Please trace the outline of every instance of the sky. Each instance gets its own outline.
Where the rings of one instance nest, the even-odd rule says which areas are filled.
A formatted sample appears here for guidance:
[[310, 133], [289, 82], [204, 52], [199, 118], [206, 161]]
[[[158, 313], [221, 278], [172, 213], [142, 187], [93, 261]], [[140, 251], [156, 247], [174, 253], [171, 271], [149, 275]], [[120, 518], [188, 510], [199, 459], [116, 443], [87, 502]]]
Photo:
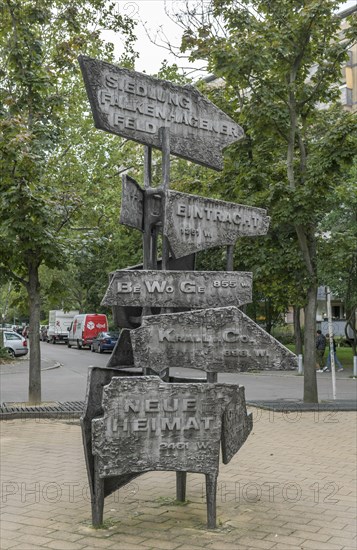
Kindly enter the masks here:
[[[166, 50], [152, 43], [147, 35], [148, 32], [152, 38], [157, 37], [157, 42], [164, 43], [160, 38], [160, 33], [164, 32], [169, 37], [171, 42], [179, 46], [181, 38], [181, 29], [169, 19], [165, 12], [165, 0], [120, 0], [116, 0], [116, 5], [121, 14], [129, 16], [138, 22], [136, 30], [137, 38], [135, 49], [141, 54], [135, 65], [135, 70], [151, 74], [155, 74], [160, 69], [162, 61], [166, 59], [171, 63], [176, 63], [180, 66], [191, 66], [184, 60], [178, 60]], [[185, 0], [166, 0], [169, 10], [185, 6]], [[341, 9], [346, 9], [357, 4], [357, 0], [348, 0], [345, 2], [341, 3]], [[202, 72], [192, 73], [193, 78], [202, 74]], [[116, 46], [116, 53], [120, 56], [120, 47]], [[111, 36], [107, 37], [115, 43], [115, 38]], [[196, 68], [201, 67], [197, 63]]]
[[[165, 2], [169, 9], [178, 6], [185, 6], [185, 0], [152, 0], [116, 0], [116, 8], [122, 15], [126, 15], [134, 19], [137, 23], [136, 29], [137, 41], [134, 47], [139, 52], [140, 56], [135, 63], [135, 70], [154, 74], [160, 69], [162, 61], [166, 58], [171, 64], [176, 62], [181, 66], [185, 65], [184, 61], [179, 63], [174, 56], [170, 54], [167, 50], [154, 44], [153, 39], [162, 45], [162, 32], [169, 36], [171, 42], [179, 47], [181, 40], [181, 29], [174, 23], [170, 19], [165, 12]], [[109, 39], [116, 45], [116, 52], [119, 56], [121, 52], [120, 44], [116, 44], [115, 34], [109, 33], [105, 33]], [[148, 34], [152, 37], [151, 41]]]

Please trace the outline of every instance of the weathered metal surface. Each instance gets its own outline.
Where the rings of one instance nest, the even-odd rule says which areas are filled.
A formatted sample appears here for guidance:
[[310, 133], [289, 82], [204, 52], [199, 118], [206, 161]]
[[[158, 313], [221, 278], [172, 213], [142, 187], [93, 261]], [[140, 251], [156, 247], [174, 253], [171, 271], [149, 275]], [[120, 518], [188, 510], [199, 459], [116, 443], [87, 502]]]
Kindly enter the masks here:
[[115, 66], [89, 57], [81, 56], [79, 60], [96, 127], [146, 145], [161, 149], [160, 127], [170, 128], [170, 153], [217, 170], [223, 169], [222, 156], [222, 149], [244, 137], [243, 129], [222, 111], [208, 100], [196, 89], [191, 86], [179, 86], [167, 81], [157, 79], [144, 74]]
[[[82, 437], [89, 485], [92, 499], [95, 497], [95, 486], [94, 457], [92, 453], [92, 420], [96, 417], [103, 415], [102, 405], [103, 387], [109, 384], [113, 376], [117, 376], [124, 375], [114, 369], [93, 367], [89, 368], [84, 412], [81, 418]], [[104, 496], [108, 496], [122, 486], [129, 482], [140, 474], [134, 474], [130, 476], [122, 476], [120, 479], [116, 478], [106, 479], [104, 485]]]
[[270, 219], [264, 209], [216, 200], [174, 191], [166, 191], [166, 207], [163, 232], [168, 239], [173, 253], [177, 257], [217, 246], [234, 244], [239, 236], [248, 236], [265, 235], [268, 230]]
[[[112, 306], [113, 316], [115, 326], [122, 328], [137, 328], [141, 323], [142, 307], [126, 306]], [[195, 267], [195, 253], [187, 256], [175, 259], [171, 257], [169, 260], [168, 269], [178, 271], [193, 271]], [[143, 265], [141, 264], [140, 264], [126, 268], [132, 270], [143, 270]], [[157, 263], [158, 270], [160, 270], [162, 265], [161, 259], [159, 259]], [[160, 312], [159, 308], [153, 308], [151, 312], [152, 314]], [[173, 308], [177, 311], [181, 311], [188, 308]], [[111, 273], [110, 278], [115, 274]]]
[[92, 419], [92, 452], [97, 457], [98, 471], [101, 478], [128, 475], [157, 470], [170, 470], [196, 472], [208, 474], [218, 473], [219, 461], [219, 452], [222, 428], [222, 415], [232, 399], [237, 396], [237, 386], [225, 384], [175, 384], [162, 382], [159, 377], [151, 377], [113, 378], [103, 391], [103, 417]]
[[120, 219], [120, 223], [139, 230], [143, 231], [144, 194], [144, 191], [134, 179], [127, 175], [122, 175], [122, 195]]
[[189, 307], [193, 308], [216, 307], [224, 305], [239, 305], [251, 303], [252, 279], [252, 274], [247, 272], [223, 272], [197, 271], [193, 272], [145, 270], [139, 271], [119, 270], [114, 273], [101, 305], [109, 306], [118, 305], [126, 306], [173, 307]]
[[253, 418], [252, 413], [247, 414], [245, 395], [245, 391], [243, 386], [237, 386], [232, 399], [225, 410], [223, 417], [221, 446], [222, 444], [222, 462], [227, 465], [243, 445], [253, 428]]
[[107, 368], [122, 367], [130, 367], [134, 366], [133, 354], [130, 333], [129, 329], [122, 329], [119, 337], [114, 348], [112, 353], [106, 366]]
[[131, 338], [133, 349], [135, 366], [144, 368], [149, 367], [159, 374], [168, 366], [177, 365], [212, 372], [242, 372], [256, 370], [291, 370], [297, 368], [296, 356], [271, 336], [236, 307], [224, 307], [180, 313], [171, 313], [160, 315], [144, 317], [141, 327], [131, 331]]
[[[162, 221], [163, 213], [163, 192], [154, 188], [142, 189], [138, 183], [134, 179], [127, 175], [122, 175], [122, 198], [120, 219], [120, 223], [139, 230], [144, 231], [145, 221], [149, 228], [153, 225]], [[144, 221], [144, 210], [146, 213], [146, 218]]]

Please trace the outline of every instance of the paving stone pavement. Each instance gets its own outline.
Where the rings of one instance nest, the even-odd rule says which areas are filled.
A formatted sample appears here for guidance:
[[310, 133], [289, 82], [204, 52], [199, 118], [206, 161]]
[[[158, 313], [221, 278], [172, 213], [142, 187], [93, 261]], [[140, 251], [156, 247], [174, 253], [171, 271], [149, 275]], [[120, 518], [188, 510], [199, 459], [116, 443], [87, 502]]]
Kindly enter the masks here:
[[175, 505], [175, 472], [157, 472], [147, 473], [105, 500], [104, 528], [95, 530], [91, 526], [90, 505], [79, 420], [20, 419], [1, 422], [1, 549], [36, 550], [43, 548], [58, 550], [85, 550], [108, 549], [131, 550], [196, 550], [204, 548], [210, 550], [357, 550], [356, 517], [356, 412], [309, 412], [281, 413], [254, 408], [254, 428], [246, 443], [228, 465], [221, 464], [217, 500], [217, 530], [207, 530], [204, 475], [187, 474], [187, 505]]

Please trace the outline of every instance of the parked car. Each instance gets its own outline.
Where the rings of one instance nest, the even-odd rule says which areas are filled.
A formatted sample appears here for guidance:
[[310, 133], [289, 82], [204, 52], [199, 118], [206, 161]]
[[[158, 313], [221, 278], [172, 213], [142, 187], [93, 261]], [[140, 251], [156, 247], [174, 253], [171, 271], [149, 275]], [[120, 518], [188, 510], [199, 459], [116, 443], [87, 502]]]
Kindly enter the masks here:
[[91, 347], [92, 352], [99, 351], [97, 352], [102, 353], [105, 351], [113, 351], [116, 343], [119, 337], [119, 332], [100, 332], [93, 340]]
[[8, 350], [8, 352], [12, 357], [26, 355], [28, 352], [27, 340], [23, 337], [17, 333], [11, 330], [4, 330], [3, 332], [4, 344], [4, 348]]

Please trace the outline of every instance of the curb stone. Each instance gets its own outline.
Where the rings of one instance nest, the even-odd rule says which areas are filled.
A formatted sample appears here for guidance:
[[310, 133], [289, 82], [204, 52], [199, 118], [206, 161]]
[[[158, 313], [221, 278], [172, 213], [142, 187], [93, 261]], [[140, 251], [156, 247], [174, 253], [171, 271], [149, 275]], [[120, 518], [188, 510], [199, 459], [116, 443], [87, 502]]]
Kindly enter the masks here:
[[[84, 401], [77, 401], [75, 402], [55, 402], [47, 404], [31, 406], [26, 403], [14, 403], [8, 402], [0, 404], [0, 420], [6, 420], [31, 418], [76, 419], [81, 418], [84, 408]], [[353, 400], [344, 400], [328, 401], [317, 403], [304, 403], [303, 401], [287, 400], [263, 401], [257, 400], [251, 401], [247, 400], [247, 406], [279, 412], [310, 412], [357, 411], [357, 402]]]

